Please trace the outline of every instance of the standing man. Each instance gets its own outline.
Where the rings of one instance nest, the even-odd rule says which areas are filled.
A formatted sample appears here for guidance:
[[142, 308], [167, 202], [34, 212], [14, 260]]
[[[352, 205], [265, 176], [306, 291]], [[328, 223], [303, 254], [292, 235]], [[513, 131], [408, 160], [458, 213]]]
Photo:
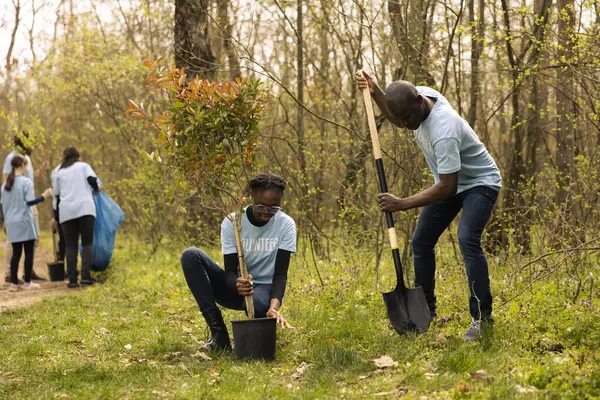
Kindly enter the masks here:
[[[22, 137], [26, 140], [29, 138], [28, 132], [24, 131], [19, 135], [15, 135], [13, 141], [15, 148], [5, 159], [3, 169], [3, 182], [6, 182], [7, 177], [12, 172], [11, 162], [15, 155], [22, 155], [27, 161], [27, 169], [24, 176], [30, 179], [33, 184], [34, 182], [34, 172], [30, 156], [32, 151], [30, 145], [23, 142]], [[8, 239], [5, 244], [4, 258], [5, 272], [6, 270], [5, 282], [10, 283], [10, 263], [12, 256], [12, 246]], [[31, 208], [33, 212], [35, 223], [39, 231], [39, 219], [37, 207], [35, 204]], [[32, 270], [32, 279], [35, 280], [46, 280], [39, 276]]]
[[360, 89], [368, 88], [377, 105], [389, 121], [401, 128], [411, 129], [433, 175], [436, 183], [431, 187], [408, 198], [400, 198], [388, 193], [380, 193], [378, 197], [381, 211], [386, 212], [404, 211], [415, 208], [423, 207], [411, 242], [414, 257], [415, 285], [423, 288], [432, 316], [436, 317], [435, 276], [436, 265], [434, 248], [440, 236], [462, 209], [458, 231], [459, 243], [465, 264], [470, 292], [469, 306], [473, 322], [464, 335], [464, 341], [475, 341], [482, 337], [483, 324], [491, 328], [493, 322], [492, 305], [487, 259], [481, 247], [481, 235], [488, 222], [501, 186], [501, 175], [496, 163], [468, 123], [454, 110], [445, 97], [432, 88], [414, 85], [402, 80], [391, 83], [384, 92], [369, 74], [359, 71], [355, 77]]

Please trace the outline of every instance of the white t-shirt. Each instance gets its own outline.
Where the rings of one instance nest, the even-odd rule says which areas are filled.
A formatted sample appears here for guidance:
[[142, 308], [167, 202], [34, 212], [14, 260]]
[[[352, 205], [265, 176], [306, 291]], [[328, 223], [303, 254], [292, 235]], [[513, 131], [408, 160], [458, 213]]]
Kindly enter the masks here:
[[420, 95], [437, 99], [437, 100], [427, 119], [413, 132], [418, 143], [434, 176], [435, 182], [439, 182], [439, 174], [449, 174], [458, 172], [458, 194], [476, 186], [487, 186], [496, 190], [500, 190], [502, 181], [499, 169], [491, 156], [468, 123], [453, 109], [445, 97], [432, 88], [421, 86], [416, 86]]
[[[242, 216], [242, 242], [248, 271], [256, 284], [272, 284], [277, 251], [280, 249], [296, 253], [296, 226], [294, 220], [280, 210], [264, 226], [258, 227], [249, 222], [246, 212]], [[237, 253], [236, 243], [233, 222], [225, 217], [221, 227], [222, 252], [224, 255]]]
[[6, 191], [5, 187], [6, 183], [2, 184], [2, 208], [5, 220], [5, 225], [9, 242], [16, 243], [27, 241], [34, 240], [40, 235], [34, 217], [32, 207], [26, 203], [35, 200], [33, 185], [32, 181], [24, 176], [16, 176], [14, 183], [10, 191]]
[[[11, 162], [15, 155], [20, 154], [14, 149], [6, 158], [4, 162], [3, 170], [3, 174], [7, 175], [11, 173], [12, 169]], [[24, 176], [30, 179], [34, 184], [34, 171], [31, 160], [30, 156], [26, 155], [22, 155], [28, 162], [26, 171]]]
[[91, 188], [87, 180], [88, 176], [96, 177], [96, 174], [89, 164], [82, 162], [75, 162], [71, 167], [58, 169], [53, 180], [53, 191], [55, 196], [59, 196], [59, 222], [61, 223], [84, 216], [89, 215], [96, 217], [96, 209]]

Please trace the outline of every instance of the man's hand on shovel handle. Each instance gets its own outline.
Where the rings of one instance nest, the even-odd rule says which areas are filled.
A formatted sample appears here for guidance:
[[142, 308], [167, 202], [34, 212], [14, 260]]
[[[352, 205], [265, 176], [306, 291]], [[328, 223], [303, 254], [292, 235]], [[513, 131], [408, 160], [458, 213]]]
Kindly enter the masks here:
[[378, 196], [378, 200], [381, 212], [387, 212], [404, 211], [409, 208], [404, 199], [401, 199], [391, 194], [387, 193], [379, 193]]
[[251, 296], [253, 293], [253, 283], [252, 276], [248, 274], [248, 278], [246, 279], [240, 277], [237, 279], [236, 286], [238, 293], [242, 296]]
[[366, 71], [358, 70], [355, 77], [359, 88], [361, 90], [368, 88], [370, 93], [370, 94], [374, 94], [377, 88], [377, 84], [374, 79], [374, 78], [369, 75]]

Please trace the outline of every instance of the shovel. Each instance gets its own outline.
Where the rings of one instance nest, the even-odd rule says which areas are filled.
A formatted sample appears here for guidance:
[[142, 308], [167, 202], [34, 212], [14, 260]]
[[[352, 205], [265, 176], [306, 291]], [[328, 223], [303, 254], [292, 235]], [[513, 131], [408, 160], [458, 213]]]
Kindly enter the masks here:
[[57, 241], [56, 237], [57, 233], [56, 231], [52, 233], [53, 243], [54, 262], [48, 264], [49, 277], [51, 281], [64, 281], [65, 277], [65, 268], [64, 261], [58, 261], [58, 257], [59, 253]]
[[[396, 288], [392, 292], [382, 293], [389, 319], [394, 329], [400, 334], [411, 332], [425, 333], [428, 329], [431, 319], [429, 308], [422, 287], [412, 288], [407, 288], [404, 281], [398, 243], [392, 213], [386, 211], [386, 219], [397, 280]], [[368, 88], [364, 88], [363, 94], [368, 120], [380, 189], [381, 193], [387, 193], [388, 189], [385, 176], [379, 139], [372, 106], [371, 96]]]

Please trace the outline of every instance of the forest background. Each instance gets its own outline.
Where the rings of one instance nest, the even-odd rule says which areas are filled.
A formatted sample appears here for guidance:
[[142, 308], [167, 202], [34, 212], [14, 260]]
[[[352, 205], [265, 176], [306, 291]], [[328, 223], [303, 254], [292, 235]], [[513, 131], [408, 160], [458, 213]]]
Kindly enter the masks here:
[[[384, 223], [375, 201], [378, 190], [364, 108], [354, 78], [356, 69], [370, 68], [382, 87], [399, 78], [438, 89], [475, 130], [500, 167], [504, 186], [484, 239], [490, 262], [497, 304], [509, 308], [520, 295], [535, 295], [538, 287], [551, 288], [563, 306], [595, 310], [598, 242], [600, 238], [600, 160], [600, 0], [374, 0], [261, 1], [241, 0], [110, 0], [88, 1], [60, 0], [5, 0], [1, 3], [0, 138], [5, 154], [11, 149], [13, 135], [26, 129], [34, 142], [33, 162], [37, 172], [36, 193], [50, 185], [49, 175], [67, 145], [76, 145], [101, 178], [107, 191], [127, 213], [121, 232], [148, 246], [150, 255], [188, 245], [217, 247], [221, 215], [203, 207], [195, 191], [172, 184], [180, 179], [175, 172], [150, 161], [146, 155], [156, 148], [155, 131], [125, 114], [129, 99], [160, 104], [155, 92], [144, 87], [148, 71], [142, 61], [163, 58], [204, 79], [222, 81], [249, 76], [265, 81], [271, 97], [263, 119], [254, 169], [282, 174], [289, 182], [283, 206], [298, 224], [299, 250], [295, 263], [315, 286], [331, 286], [331, 265], [352, 264], [351, 280], [367, 279], [374, 290], [376, 279], [388, 291], [394, 284], [387, 256]], [[380, 132], [391, 193], [406, 197], [432, 184], [432, 177], [410, 132], [384, 123]], [[441, 264], [459, 278], [463, 268], [454, 223], [442, 238]], [[419, 211], [396, 214], [404, 264], [412, 277], [410, 239]], [[42, 209], [42, 224], [48, 229], [51, 212]], [[464, 303], [465, 293], [455, 292], [453, 297]], [[373, 280], [373, 269], [388, 268]]]

